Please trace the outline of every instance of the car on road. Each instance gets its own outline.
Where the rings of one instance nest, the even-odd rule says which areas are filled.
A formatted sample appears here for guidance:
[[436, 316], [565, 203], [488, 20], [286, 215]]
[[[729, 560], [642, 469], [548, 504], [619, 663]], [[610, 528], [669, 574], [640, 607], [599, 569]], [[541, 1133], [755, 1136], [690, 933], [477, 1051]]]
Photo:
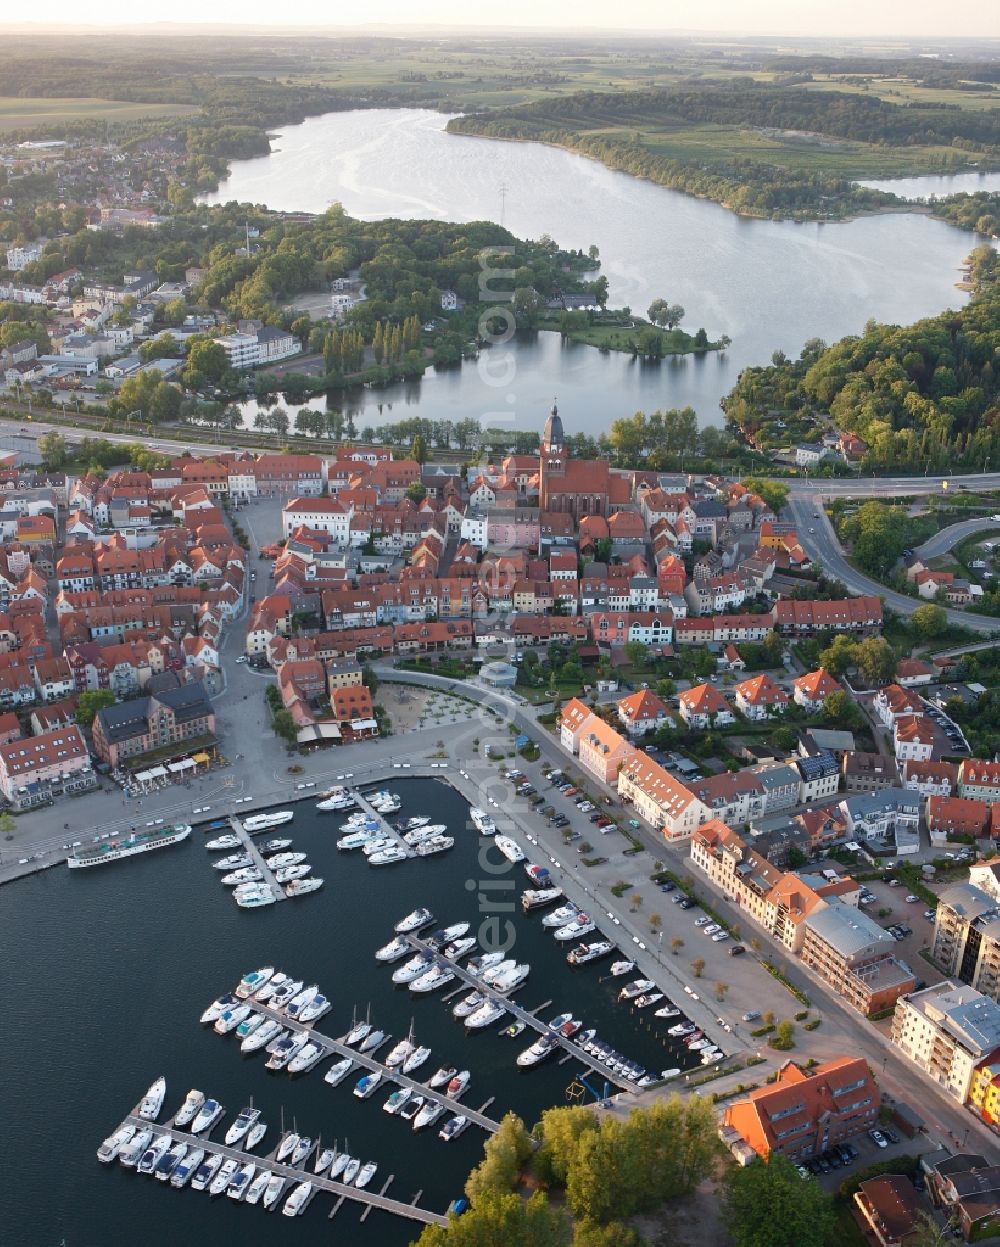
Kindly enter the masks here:
[[238, 664], [246, 664], [248, 661], [248, 656], [244, 654], [241, 654], [236, 657], [235, 662]]
[[880, 1130], [874, 1129], [868, 1132], [869, 1136], [879, 1149], [885, 1149], [889, 1146], [886, 1138]]

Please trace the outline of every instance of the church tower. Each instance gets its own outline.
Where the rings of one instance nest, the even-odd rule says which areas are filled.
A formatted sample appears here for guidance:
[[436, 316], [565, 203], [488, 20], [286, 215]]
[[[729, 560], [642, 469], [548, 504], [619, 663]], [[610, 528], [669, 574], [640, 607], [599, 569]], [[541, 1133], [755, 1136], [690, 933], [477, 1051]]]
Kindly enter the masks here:
[[566, 463], [566, 453], [562, 421], [554, 401], [543, 429], [540, 450], [540, 506], [543, 511], [557, 509], [552, 505], [550, 484], [553, 478], [560, 478], [565, 475]]

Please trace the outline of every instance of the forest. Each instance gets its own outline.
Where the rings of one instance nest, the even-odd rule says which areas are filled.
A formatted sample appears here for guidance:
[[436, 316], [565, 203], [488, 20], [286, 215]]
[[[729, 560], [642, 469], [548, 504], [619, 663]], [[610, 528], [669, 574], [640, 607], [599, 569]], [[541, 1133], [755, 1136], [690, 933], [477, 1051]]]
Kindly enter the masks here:
[[988, 461], [1000, 464], [1000, 372], [996, 363], [1000, 345], [1000, 255], [985, 244], [972, 251], [968, 263], [973, 295], [966, 306], [903, 327], [869, 322], [861, 335], [847, 337], [831, 346], [811, 341], [796, 361], [780, 357], [771, 366], [746, 368], [722, 405], [730, 423], [752, 440], [786, 414], [826, 413], [839, 429], [855, 433], [869, 445], [859, 470], [870, 472], [885, 470], [948, 472], [982, 470]]

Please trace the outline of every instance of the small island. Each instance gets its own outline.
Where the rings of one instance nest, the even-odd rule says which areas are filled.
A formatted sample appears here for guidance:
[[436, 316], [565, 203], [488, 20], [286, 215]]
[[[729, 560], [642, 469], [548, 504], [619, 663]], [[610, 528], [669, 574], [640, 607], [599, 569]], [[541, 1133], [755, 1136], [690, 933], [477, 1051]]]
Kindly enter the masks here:
[[702, 326], [692, 334], [678, 327], [684, 315], [683, 307], [658, 299], [651, 304], [645, 319], [632, 313], [630, 308], [603, 310], [583, 309], [569, 310], [549, 316], [538, 322], [537, 329], [559, 332], [564, 340], [585, 344], [606, 351], [621, 351], [649, 361], [667, 356], [724, 350], [732, 341], [726, 334], [713, 341]]

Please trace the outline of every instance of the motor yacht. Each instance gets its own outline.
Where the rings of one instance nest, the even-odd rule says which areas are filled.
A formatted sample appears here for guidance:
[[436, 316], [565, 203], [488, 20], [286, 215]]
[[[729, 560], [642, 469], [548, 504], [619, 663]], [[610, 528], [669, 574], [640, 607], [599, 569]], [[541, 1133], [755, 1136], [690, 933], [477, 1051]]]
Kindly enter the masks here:
[[219, 1035], [225, 1035], [236, 1029], [240, 1024], [250, 1016], [252, 1010], [247, 1004], [231, 1009], [225, 1010], [215, 1022], [213, 1028]]
[[241, 1051], [246, 1054], [253, 1053], [264, 1047], [282, 1032], [282, 1025], [273, 1019], [266, 1019], [241, 1042]]
[[576, 946], [567, 956], [567, 961], [572, 965], [583, 965], [603, 958], [613, 953], [614, 945], [609, 941], [595, 941], [590, 943], [586, 943]]
[[275, 878], [277, 883], [283, 885], [303, 879], [311, 873], [312, 867], [307, 862], [299, 865], [280, 868], [275, 872]]
[[278, 838], [267, 841], [259, 847], [262, 854], [275, 853], [289, 848], [293, 842], [291, 838]]
[[522, 911], [529, 912], [550, 905], [563, 898], [563, 892], [561, 888], [553, 886], [545, 889], [529, 889], [522, 893], [521, 900]]
[[137, 1131], [132, 1140], [123, 1146], [119, 1153], [119, 1159], [122, 1166], [128, 1168], [134, 1168], [153, 1140], [153, 1130], [146, 1128], [142, 1128]]
[[505, 836], [497, 835], [494, 839], [494, 843], [503, 856], [512, 863], [516, 864], [525, 860], [525, 855], [518, 845], [510, 838]]
[[446, 1106], [440, 1102], [428, 1098], [414, 1118], [412, 1124], [412, 1129], [417, 1132], [434, 1124], [446, 1110]]
[[377, 1162], [370, 1161], [362, 1165], [354, 1183], [356, 1189], [364, 1189], [370, 1182], [379, 1168]]
[[309, 1042], [308, 1034], [292, 1034], [281, 1040], [276, 1048], [271, 1054], [266, 1064], [266, 1068], [273, 1070], [283, 1070], [305, 1045]]
[[246, 1135], [259, 1118], [260, 1110], [250, 1105], [241, 1110], [229, 1128], [224, 1138], [226, 1146], [236, 1146]]
[[475, 828], [484, 836], [491, 836], [495, 834], [496, 828], [494, 821], [485, 810], [477, 807], [471, 807], [469, 813], [469, 818]]
[[275, 1160], [279, 1163], [288, 1164], [291, 1156], [295, 1148], [299, 1141], [299, 1135], [294, 1132], [286, 1132], [283, 1136], [276, 1151]]
[[153, 1121], [158, 1117], [162, 1107], [166, 1091], [166, 1083], [165, 1078], [160, 1076], [149, 1088], [138, 1105], [137, 1115], [144, 1119]]
[[270, 1007], [274, 1010], [282, 1010], [303, 988], [304, 984], [302, 980], [292, 981], [286, 980], [276, 991], [270, 1001]]
[[429, 909], [421, 907], [413, 911], [395, 924], [394, 930], [399, 934], [409, 934], [420, 930], [433, 923], [434, 917]]
[[554, 1035], [546, 1034], [540, 1036], [531, 1046], [520, 1053], [517, 1058], [517, 1066], [524, 1068], [532, 1067], [542, 1062], [555, 1050], [559, 1047], [559, 1041]]
[[682, 1037], [682, 1041], [688, 1046], [704, 1037], [704, 1032], [696, 1027], [693, 1031]]
[[245, 852], [240, 852], [225, 858], [217, 860], [212, 863], [213, 867], [218, 871], [226, 872], [252, 866], [254, 861], [251, 856]]
[[685, 1021], [668, 1028], [668, 1035], [674, 1037], [683, 1037], [692, 1034], [696, 1029], [693, 1023]]
[[251, 1012], [250, 1016], [244, 1019], [236, 1028], [236, 1037], [241, 1041], [256, 1030], [264, 1023], [266, 1019], [263, 1013], [255, 1012]]
[[379, 1047], [386, 1039], [386, 1032], [380, 1029], [375, 1029], [358, 1046], [359, 1053], [365, 1053], [373, 1051]]
[[691, 1051], [700, 1051], [712, 1046], [710, 1041], [702, 1037], [703, 1038], [694, 1039], [687, 1045]]
[[193, 1177], [206, 1155], [204, 1148], [196, 1147], [187, 1151], [183, 1158], [170, 1177], [170, 1185], [179, 1189], [184, 1187]]
[[291, 981], [290, 977], [282, 972], [276, 972], [264, 986], [255, 993], [255, 999], [261, 1003], [268, 1003], [273, 999], [278, 990]]
[[551, 871], [546, 867], [528, 862], [525, 862], [524, 869], [526, 874], [534, 887], [541, 889], [547, 889], [552, 885]]
[[208, 1187], [222, 1165], [224, 1158], [221, 1153], [210, 1153], [197, 1168], [191, 1182], [192, 1189], [201, 1191]]
[[361, 1163], [360, 1159], [349, 1156], [342, 1171], [340, 1180], [345, 1185], [352, 1185], [357, 1176], [361, 1167]]
[[384, 1076], [381, 1071], [375, 1071], [362, 1077], [357, 1083], [354, 1089], [354, 1095], [359, 1098], [366, 1099], [374, 1093], [383, 1080]]
[[379, 813], [383, 815], [397, 812], [401, 807], [401, 800], [398, 795], [387, 790], [380, 790], [368, 798], [369, 804]]
[[465, 1020], [465, 1027], [469, 1030], [481, 1030], [493, 1024], [507, 1014], [507, 1009], [497, 1001], [489, 1000]]
[[409, 984], [409, 990], [416, 994], [424, 994], [438, 990], [454, 980], [456, 976], [453, 970], [442, 964], [436, 964], [424, 974]]
[[142, 1155], [137, 1164], [137, 1172], [144, 1174], [151, 1174], [162, 1157], [169, 1149], [171, 1145], [171, 1137], [167, 1134], [162, 1134], [153, 1138], [153, 1139]]
[[448, 944], [467, 935], [471, 925], [468, 921], [456, 923], [446, 928], [438, 929], [425, 938], [425, 943], [432, 949], [439, 950]]
[[316, 803], [315, 808], [321, 812], [340, 811], [351, 808], [355, 803], [354, 798], [347, 793], [339, 796], [335, 795], [324, 799]]
[[243, 1203], [250, 1205], [256, 1205], [261, 1199], [272, 1177], [271, 1171], [263, 1169], [256, 1175], [248, 1188]]
[[206, 1097], [200, 1090], [190, 1089], [181, 1107], [174, 1118], [173, 1124], [175, 1128], [182, 1128], [188, 1125], [193, 1119], [205, 1102]]
[[621, 960], [613, 963], [610, 968], [610, 975], [613, 977], [622, 977], [632, 972], [635, 968], [635, 962], [626, 960]]
[[367, 859], [370, 866], [379, 866], [398, 863], [407, 859], [407, 853], [402, 847], [394, 843], [381, 851], [374, 853]]
[[136, 1127], [131, 1125], [124, 1125], [103, 1141], [97, 1152], [97, 1157], [100, 1162], [106, 1164], [111, 1163], [119, 1154], [122, 1149], [135, 1137]]
[[655, 1011], [654, 1016], [662, 1018], [668, 1018], [680, 1016], [680, 1010], [668, 1001], [666, 1005], [662, 1006]]
[[275, 969], [271, 966], [265, 966], [244, 975], [235, 989], [235, 996], [239, 999], [245, 999], [257, 993], [274, 977]]
[[248, 890], [244, 892], [237, 888], [235, 895], [236, 904], [241, 908], [252, 909], [268, 906], [275, 903], [276, 899], [269, 885], [263, 883], [246, 885]]
[[261, 1201], [263, 1208], [267, 1211], [272, 1211], [277, 1205], [287, 1185], [287, 1179], [279, 1174], [272, 1174], [269, 1178]]
[[390, 1115], [394, 1115], [399, 1112], [406, 1100], [414, 1093], [411, 1088], [405, 1087], [400, 1087], [393, 1091], [383, 1105], [383, 1111]]
[[483, 976], [487, 971], [500, 964], [505, 960], [505, 953], [500, 950], [479, 955], [470, 959], [466, 966], [467, 972], [477, 977]]
[[200, 1017], [199, 1021], [203, 1024], [208, 1024], [216, 1021], [223, 1011], [225, 1009], [238, 1004], [238, 999], [235, 995], [227, 993], [219, 997], [209, 1006], [204, 1011]]
[[426, 1102], [428, 1098], [422, 1095], [416, 1094], [407, 1099], [400, 1109], [398, 1114], [403, 1120], [412, 1121]]
[[458, 1001], [452, 1008], [452, 1013], [455, 1018], [463, 1018], [468, 1016], [481, 1006], [486, 1001], [486, 996], [482, 993], [478, 991], [473, 991]]
[[563, 942], [576, 939], [595, 930], [597, 924], [587, 915], [581, 912], [575, 919], [564, 926], [557, 929], [554, 934], [554, 938], [559, 942]]
[[248, 866], [222, 876], [221, 881], [224, 886], [230, 887], [250, 883], [260, 883], [263, 879], [263, 873], [255, 867]]
[[267, 1131], [267, 1124], [262, 1121], [258, 1121], [252, 1126], [247, 1135], [244, 1145], [244, 1150], [251, 1151], [255, 1149], [263, 1139]]
[[638, 979], [624, 986], [619, 993], [619, 1000], [631, 1000], [654, 988], [655, 985], [652, 980], [646, 979]]
[[419, 857], [425, 857], [450, 850], [454, 847], [455, 841], [453, 837], [442, 835], [434, 835], [418, 844], [414, 850], [415, 854]]
[[307, 1181], [298, 1184], [286, 1200], [282, 1209], [282, 1215], [292, 1217], [299, 1215], [303, 1211], [313, 1192], [313, 1184]]
[[375, 953], [376, 960], [388, 963], [394, 962], [402, 958], [409, 952], [411, 947], [404, 937], [398, 935]]
[[301, 1023], [309, 1023], [314, 1022], [325, 1015], [332, 1007], [332, 1002], [324, 995], [317, 991], [300, 1009], [298, 1018]]
[[396, 969], [392, 975], [392, 981], [397, 984], [403, 984], [411, 982], [420, 977], [431, 969], [434, 963], [433, 955], [426, 952], [419, 952]]
[[468, 1087], [471, 1079], [471, 1074], [469, 1070], [464, 1070], [452, 1077], [448, 1082], [446, 1089], [446, 1095], [452, 1099], [460, 1099]]
[[415, 816], [402, 820], [398, 820], [394, 825], [396, 830], [403, 833], [426, 826], [430, 824], [431, 816]]
[[206, 850], [214, 852], [235, 849], [239, 847], [241, 843], [240, 838], [234, 834], [229, 833], [216, 838], [205, 843]]
[[338, 1086], [356, 1067], [357, 1063], [349, 1058], [344, 1058], [333, 1065], [327, 1070], [323, 1080], [331, 1086]]
[[443, 1088], [454, 1077], [457, 1072], [456, 1067], [440, 1067], [427, 1081], [426, 1085], [431, 1089], [436, 1089]]
[[384, 1059], [384, 1064], [389, 1070], [402, 1066], [403, 1062], [417, 1049], [411, 1034], [400, 1040], [389, 1052]]
[[443, 824], [427, 824], [423, 826], [402, 832], [404, 841], [412, 847], [436, 836], [442, 835], [447, 832], [447, 826]]
[[284, 890], [287, 897], [293, 898], [305, 895], [320, 889], [324, 883], [324, 879], [320, 877], [312, 877], [310, 878], [295, 879], [286, 885]]
[[431, 1053], [431, 1048], [424, 1046], [419, 1047], [404, 1060], [402, 1067], [402, 1071], [404, 1075], [411, 1075], [423, 1065], [428, 1060]]
[[390, 836], [380, 836], [370, 840], [362, 846], [362, 853], [367, 858], [371, 857], [375, 853], [383, 851], [398, 844], [397, 838]]
[[456, 1115], [447, 1121], [439, 1132], [439, 1138], [445, 1141], [450, 1141], [457, 1137], [465, 1130], [468, 1125], [469, 1119], [462, 1115]]
[[480, 976], [483, 982], [487, 986], [491, 986], [497, 979], [511, 970], [517, 965], [515, 959], [505, 958], [496, 962], [484, 971]]
[[518, 963], [510, 970], [498, 976], [493, 980], [492, 989], [499, 994], [505, 996], [509, 995], [519, 988], [526, 980], [530, 973], [530, 963]]
[[299, 864], [305, 861], [307, 855], [303, 852], [286, 852], [288, 851], [271, 855], [265, 859], [267, 866], [273, 870], [294, 866]]
[[287, 1016], [294, 1020], [298, 1020], [302, 1009], [314, 996], [319, 990], [318, 984], [314, 983], [302, 989], [289, 1001], [284, 1010]]
[[309, 1041], [289, 1062], [287, 1068], [290, 1075], [308, 1071], [325, 1055], [325, 1050], [322, 1044], [316, 1041]]
[[634, 1003], [636, 1008], [641, 1009], [647, 1008], [657, 1003], [664, 998], [664, 994], [660, 992], [645, 993], [636, 998]]
[[243, 820], [243, 827], [247, 832], [254, 833], [283, 825], [293, 820], [295, 811], [273, 811], [249, 816]]
[[551, 928], [560, 928], [575, 920], [580, 912], [577, 906], [572, 903], [568, 903], [558, 909], [542, 917], [541, 922], [544, 927]]
[[165, 1182], [169, 1180], [183, 1159], [188, 1149], [188, 1145], [182, 1142], [176, 1142], [160, 1159], [155, 1166], [154, 1174], [157, 1179]]
[[213, 1099], [206, 1099], [191, 1125], [191, 1133], [197, 1135], [210, 1130], [224, 1113], [224, 1107], [217, 1101]]
[[308, 1136], [301, 1136], [293, 1149], [289, 1164], [294, 1166], [299, 1164], [305, 1160], [311, 1152], [313, 1145], [312, 1139]]
[[347, 851], [364, 848], [376, 840], [381, 838], [378, 833], [377, 827], [354, 827], [336, 842], [338, 850]]
[[256, 1173], [257, 1167], [255, 1163], [250, 1162], [243, 1165], [232, 1179], [226, 1192], [228, 1198], [238, 1202], [243, 1199]]

